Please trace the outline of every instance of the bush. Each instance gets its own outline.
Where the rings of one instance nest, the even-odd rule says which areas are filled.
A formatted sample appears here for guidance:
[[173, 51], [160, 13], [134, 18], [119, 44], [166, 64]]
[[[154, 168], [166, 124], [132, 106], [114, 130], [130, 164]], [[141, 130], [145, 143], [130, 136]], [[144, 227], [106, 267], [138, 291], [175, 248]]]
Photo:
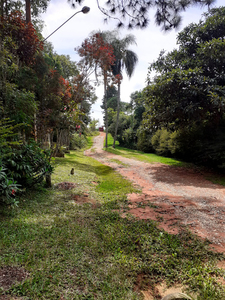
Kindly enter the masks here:
[[151, 141], [152, 145], [158, 155], [165, 155], [165, 156], [169, 155], [170, 152], [169, 147], [170, 133], [165, 129], [160, 129], [152, 136]]
[[156, 131], [151, 140], [153, 148], [156, 153], [160, 155], [171, 156], [201, 165], [216, 168], [225, 169], [225, 144], [224, 133], [225, 127], [221, 126], [216, 129], [208, 125], [209, 126], [202, 126], [187, 128], [183, 128], [173, 132], [170, 132], [165, 129], [160, 129]]
[[13, 153], [9, 156], [5, 156], [4, 161], [4, 165], [6, 169], [6, 173], [9, 178], [13, 178], [15, 180], [20, 184], [22, 188], [31, 187], [43, 181], [45, 175], [52, 173], [53, 169], [50, 163], [51, 154], [49, 150], [42, 150], [34, 141], [30, 141], [30, 143], [26, 145], [21, 145], [14, 148], [12, 150]]
[[132, 128], [128, 128], [123, 131], [123, 136], [122, 134], [123, 141], [122, 145], [130, 149], [135, 149], [137, 148], [136, 141], [137, 139], [136, 134], [136, 130], [135, 132]]
[[11, 204], [16, 204], [16, 195], [19, 190], [20, 186], [11, 178], [8, 178], [6, 172], [7, 169], [0, 163], [1, 164], [0, 169], [0, 203]]
[[80, 133], [74, 133], [72, 136], [71, 140], [70, 141], [70, 150], [74, 150], [79, 149], [86, 147], [87, 143], [87, 140], [85, 136], [83, 135], [78, 134]]
[[137, 149], [144, 152], [149, 153], [154, 151], [152, 145], [151, 141], [152, 135], [148, 132], [144, 130], [140, 127], [137, 131]]

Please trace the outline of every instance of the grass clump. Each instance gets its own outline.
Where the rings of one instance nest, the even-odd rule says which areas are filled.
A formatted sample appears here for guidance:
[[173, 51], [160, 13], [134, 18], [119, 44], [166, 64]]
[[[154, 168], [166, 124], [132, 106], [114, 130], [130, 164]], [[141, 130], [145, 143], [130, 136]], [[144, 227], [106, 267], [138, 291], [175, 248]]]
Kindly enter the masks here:
[[[40, 188], [32, 191], [21, 198], [19, 206], [13, 209], [6, 209], [1, 211], [0, 234], [0, 264], [2, 268], [8, 266], [22, 267], [30, 274], [24, 281], [15, 283], [7, 289], [2, 289], [0, 294], [12, 295], [26, 299], [129, 299], [142, 299], [141, 289], [154, 286], [161, 281], [165, 281], [169, 284], [178, 283], [184, 284], [191, 290], [196, 292], [199, 300], [221, 300], [225, 298], [225, 293], [221, 285], [216, 280], [223, 272], [215, 267], [217, 260], [222, 259], [221, 255], [211, 252], [206, 242], [199, 241], [195, 236], [183, 230], [179, 235], [170, 235], [157, 227], [157, 223], [150, 220], [139, 220], [132, 217], [122, 218], [120, 212], [127, 207], [127, 193], [136, 192], [131, 184], [110, 168], [101, 164], [92, 158], [83, 156], [83, 151], [73, 151], [64, 158], [55, 158], [55, 171], [52, 177], [53, 185], [62, 182], [73, 182], [76, 186], [70, 190], [62, 190], [56, 187], [48, 190]], [[74, 196], [79, 196], [88, 195], [87, 202], [82, 204], [74, 200]], [[138, 284], [140, 289], [134, 288], [140, 275], [143, 280]], [[70, 176], [70, 170], [73, 166], [75, 174]], [[92, 199], [99, 203], [97, 206], [93, 205]]]

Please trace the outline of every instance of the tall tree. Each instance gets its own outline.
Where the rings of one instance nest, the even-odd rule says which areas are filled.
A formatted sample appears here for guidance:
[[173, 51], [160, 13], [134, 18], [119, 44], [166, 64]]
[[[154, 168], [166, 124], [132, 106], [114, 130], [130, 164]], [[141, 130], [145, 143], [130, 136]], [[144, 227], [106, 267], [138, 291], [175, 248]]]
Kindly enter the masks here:
[[104, 95], [103, 102], [105, 114], [105, 126], [106, 136], [105, 147], [108, 147], [107, 139], [108, 135], [108, 124], [107, 101], [107, 97], [106, 97], [109, 81], [111, 77], [111, 67], [114, 63], [115, 59], [113, 52], [113, 47], [108, 43], [104, 40], [100, 33], [94, 33], [87, 39], [82, 43], [81, 47], [78, 47], [75, 49], [83, 59], [84, 64], [88, 66], [93, 69], [96, 75], [96, 80], [98, 77], [98, 69], [100, 68], [103, 79], [104, 87]]
[[113, 31], [115, 32], [103, 32], [103, 36], [113, 47], [113, 52], [115, 56], [115, 61], [113, 65], [112, 66], [112, 70], [113, 74], [115, 77], [115, 82], [117, 85], [117, 118], [114, 137], [113, 148], [115, 148], [115, 144], [117, 137], [117, 132], [119, 120], [120, 106], [121, 83], [123, 78], [122, 73], [122, 71], [124, 68], [129, 78], [131, 77], [133, 73], [138, 60], [136, 53], [131, 50], [128, 49], [129, 46], [136, 43], [134, 35], [130, 34], [125, 37], [121, 39], [120, 38], [117, 32]]
[[[149, 132], [153, 133], [157, 130], [166, 129], [170, 132], [178, 135], [179, 139], [176, 145], [182, 155], [191, 156], [200, 161], [202, 159], [217, 163], [221, 163], [224, 159], [225, 140], [223, 135], [225, 120], [225, 43], [224, 39], [225, 19], [225, 6], [218, 9], [213, 9], [197, 24], [192, 24], [186, 27], [178, 36], [179, 48], [167, 54], [161, 53], [159, 59], [149, 67], [149, 84], [144, 90], [145, 104], [145, 110], [142, 129], [149, 129]], [[153, 82], [150, 76], [154, 69], [159, 74], [153, 78]]]

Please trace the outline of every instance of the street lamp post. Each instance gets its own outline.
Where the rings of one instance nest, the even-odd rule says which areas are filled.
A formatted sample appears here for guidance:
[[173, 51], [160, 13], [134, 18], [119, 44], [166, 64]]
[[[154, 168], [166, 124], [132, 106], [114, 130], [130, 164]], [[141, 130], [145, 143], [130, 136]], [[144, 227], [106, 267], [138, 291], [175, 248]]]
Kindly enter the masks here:
[[90, 8], [86, 6], [85, 5], [82, 9], [82, 10], [79, 11], [74, 14], [62, 24], [47, 37], [43, 40], [45, 41], [59, 29], [66, 23], [71, 19], [77, 14], [81, 12], [85, 14], [89, 12], [90, 10]]

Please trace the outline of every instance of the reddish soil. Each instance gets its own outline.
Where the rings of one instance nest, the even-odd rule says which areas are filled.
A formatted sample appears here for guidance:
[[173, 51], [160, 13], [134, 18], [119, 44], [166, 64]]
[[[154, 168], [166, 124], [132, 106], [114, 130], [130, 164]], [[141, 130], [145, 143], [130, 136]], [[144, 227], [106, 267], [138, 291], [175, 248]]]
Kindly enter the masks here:
[[[170, 166], [162, 164], [151, 164], [138, 161], [109, 153], [102, 150], [105, 133], [101, 132], [100, 135], [95, 138], [93, 148], [85, 152], [86, 155], [91, 156], [102, 163], [111, 167], [128, 179], [141, 189], [142, 193], [128, 195], [130, 202], [130, 213], [141, 219], [148, 219], [157, 220], [160, 227], [170, 233], [176, 234], [182, 225], [186, 227], [203, 239], [208, 239], [211, 243], [212, 248], [216, 251], [225, 253], [225, 187], [212, 183], [206, 179], [207, 175], [193, 169]], [[117, 159], [124, 164], [118, 164], [111, 159]]]

